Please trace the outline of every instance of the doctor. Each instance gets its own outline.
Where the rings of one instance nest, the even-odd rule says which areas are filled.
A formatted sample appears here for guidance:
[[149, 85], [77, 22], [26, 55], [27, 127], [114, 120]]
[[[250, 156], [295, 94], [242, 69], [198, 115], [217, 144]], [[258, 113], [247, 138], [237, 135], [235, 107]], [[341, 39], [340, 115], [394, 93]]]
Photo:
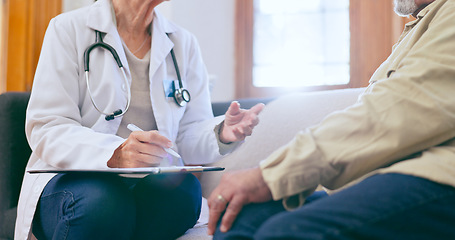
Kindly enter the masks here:
[[[253, 128], [258, 122], [257, 116], [264, 106], [258, 105], [248, 110], [241, 109], [237, 103], [232, 103], [224, 119], [214, 119], [211, 109], [207, 75], [196, 40], [193, 35], [163, 18], [154, 8], [165, 0], [101, 0], [88, 7], [63, 14], [51, 20], [44, 41], [27, 112], [26, 135], [33, 151], [26, 169], [39, 168], [75, 169], [79, 168], [100, 169], [111, 167], [117, 168], [183, 164], [203, 164], [212, 162], [235, 148], [236, 144], [252, 133]], [[157, 176], [149, 176], [141, 179], [99, 174], [31, 174], [25, 173], [19, 202], [15, 239], [29, 239], [33, 235], [39, 239], [99, 239], [175, 239], [196, 223], [201, 208], [201, 193], [199, 181], [192, 174]], [[86, 73], [84, 53], [89, 46], [101, 39], [116, 51], [124, 69], [119, 68], [111, 53], [104, 48], [95, 48], [89, 54], [89, 69]], [[178, 90], [187, 90], [191, 95], [189, 101], [179, 105], [173, 94]], [[170, 147], [179, 152], [183, 161], [170, 158], [164, 149]], [[147, 131], [131, 133], [126, 127], [130, 122]], [[114, 117], [105, 117], [118, 110]]]

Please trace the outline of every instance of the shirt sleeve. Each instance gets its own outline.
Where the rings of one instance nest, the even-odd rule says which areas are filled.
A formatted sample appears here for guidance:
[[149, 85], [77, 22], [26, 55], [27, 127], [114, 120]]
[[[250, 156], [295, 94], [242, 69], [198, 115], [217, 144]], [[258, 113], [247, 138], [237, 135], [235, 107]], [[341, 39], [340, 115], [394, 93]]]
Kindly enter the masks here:
[[388, 166], [406, 158], [406, 157], [447, 141], [455, 137], [455, 95], [453, 91], [455, 87], [455, 46], [453, 42], [455, 38], [455, 16], [453, 7], [441, 9], [436, 16], [426, 16], [432, 18], [422, 32], [417, 32], [420, 36], [407, 43], [413, 46], [397, 46], [396, 51], [402, 50], [406, 55], [395, 68], [388, 71], [387, 77], [375, 80], [355, 105], [326, 117], [321, 123], [298, 133], [292, 141], [273, 153], [260, 164], [264, 178], [270, 189], [275, 200], [306, 192], [308, 196], [319, 183], [330, 189], [335, 189], [376, 169]]

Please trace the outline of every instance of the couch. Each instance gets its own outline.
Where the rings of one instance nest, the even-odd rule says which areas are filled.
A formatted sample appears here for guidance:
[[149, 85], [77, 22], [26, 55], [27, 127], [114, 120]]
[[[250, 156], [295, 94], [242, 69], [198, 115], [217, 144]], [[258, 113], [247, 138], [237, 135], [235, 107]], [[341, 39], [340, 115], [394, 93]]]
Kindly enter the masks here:
[[[217, 186], [223, 173], [225, 172], [253, 167], [275, 150], [284, 145], [292, 139], [298, 131], [302, 130], [319, 122], [326, 116], [334, 111], [341, 110], [357, 102], [358, 96], [365, 90], [362, 88], [349, 89], [290, 94], [273, 100], [266, 99], [267, 105], [263, 111], [259, 116], [260, 122], [255, 128], [252, 135], [246, 138], [244, 143], [232, 153], [224, 157], [218, 162], [211, 164], [213, 166], [222, 166], [226, 170], [222, 172], [206, 172], [201, 175], [200, 180], [202, 188], [203, 197], [208, 198], [213, 189]], [[207, 229], [205, 222], [208, 218], [207, 205], [202, 208], [201, 221], [197, 226], [191, 229], [183, 236], [178, 240], [208, 240], [212, 238], [206, 234]], [[248, 105], [244, 105], [240, 100], [241, 107], [246, 108], [251, 107], [253, 103], [249, 100]], [[260, 102], [265, 99], [256, 99], [255, 102]], [[226, 107], [220, 112], [225, 112]]]
[[[259, 162], [276, 149], [290, 141], [297, 132], [309, 126], [316, 124], [326, 116], [332, 112], [343, 109], [354, 103], [363, 89], [345, 89], [338, 90], [291, 94], [274, 99], [244, 99], [238, 100], [242, 108], [249, 108], [259, 102], [267, 103], [266, 107], [260, 115], [260, 122], [256, 127], [252, 135], [234, 152], [224, 157], [219, 161], [210, 165], [226, 167], [224, 172], [205, 172], [200, 177], [204, 197], [207, 198], [218, 183], [223, 173], [229, 171], [257, 166]], [[17, 202], [25, 166], [31, 151], [26, 141], [24, 130], [26, 107], [30, 93], [8, 92], [0, 95], [0, 156], [0, 167], [2, 174], [0, 181], [0, 240], [13, 239]], [[197, 225], [178, 240], [197, 240], [212, 239], [206, 233], [206, 224], [208, 217], [208, 209], [205, 199], [200, 219]], [[219, 116], [223, 114], [229, 106], [230, 102], [218, 102], [212, 104], [214, 115]]]

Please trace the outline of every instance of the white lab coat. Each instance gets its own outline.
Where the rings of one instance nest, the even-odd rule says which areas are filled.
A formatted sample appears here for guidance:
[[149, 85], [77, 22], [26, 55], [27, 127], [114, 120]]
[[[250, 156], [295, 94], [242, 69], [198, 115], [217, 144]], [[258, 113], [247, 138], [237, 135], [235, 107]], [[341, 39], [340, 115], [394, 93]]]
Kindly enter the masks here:
[[[110, 0], [101, 0], [88, 7], [62, 14], [51, 20], [45, 36], [27, 112], [26, 135], [33, 151], [26, 169], [37, 168], [106, 168], [108, 160], [124, 139], [115, 135], [122, 118], [108, 121], [92, 105], [85, 82], [83, 54], [86, 48], [95, 42], [95, 30], [105, 33], [104, 41], [116, 49], [125, 68], [128, 80], [131, 84], [131, 77], [120, 37], [115, 26]], [[150, 83], [151, 101], [158, 129], [160, 133], [176, 143], [179, 152], [186, 164], [202, 164], [212, 162], [220, 157], [217, 141], [213, 130], [216, 124], [220, 123], [222, 119], [214, 119], [211, 109], [207, 74], [197, 42], [193, 35], [168, 21], [157, 12], [153, 21], [150, 69]], [[90, 86], [97, 105], [106, 113], [126, 106], [127, 96], [123, 77], [112, 56], [108, 51], [94, 49], [90, 57]], [[32, 175], [25, 173], [18, 208], [15, 235], [15, 239], [26, 239], [31, 237], [31, 224], [39, 197], [46, 184], [55, 175], [51, 174]], [[173, 47], [175, 52], [179, 66], [184, 86], [191, 94], [192, 100], [184, 107], [178, 107], [173, 98], [165, 96], [163, 80], [176, 80], [176, 75], [172, 59], [169, 53]]]

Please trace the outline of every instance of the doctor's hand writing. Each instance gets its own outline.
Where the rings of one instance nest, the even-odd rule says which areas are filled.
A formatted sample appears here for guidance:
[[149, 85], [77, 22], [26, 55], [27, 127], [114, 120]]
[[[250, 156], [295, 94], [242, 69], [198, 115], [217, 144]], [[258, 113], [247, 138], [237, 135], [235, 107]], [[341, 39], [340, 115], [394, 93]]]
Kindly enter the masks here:
[[158, 166], [167, 154], [167, 152], [163, 149], [172, 147], [172, 142], [168, 139], [157, 132], [159, 131], [134, 131], [129, 135], [128, 139], [124, 142], [115, 150], [113, 155], [107, 163], [108, 167], [115, 168], [124, 168], [147, 167], [151, 167]]
[[225, 114], [225, 118], [224, 122], [221, 127], [219, 136], [221, 142], [225, 143], [229, 143], [244, 140], [246, 137], [251, 135], [254, 127], [259, 123], [258, 114], [264, 109], [265, 105], [261, 103], [254, 106], [248, 110], [240, 108], [240, 104], [235, 101], [231, 103], [229, 108]]

